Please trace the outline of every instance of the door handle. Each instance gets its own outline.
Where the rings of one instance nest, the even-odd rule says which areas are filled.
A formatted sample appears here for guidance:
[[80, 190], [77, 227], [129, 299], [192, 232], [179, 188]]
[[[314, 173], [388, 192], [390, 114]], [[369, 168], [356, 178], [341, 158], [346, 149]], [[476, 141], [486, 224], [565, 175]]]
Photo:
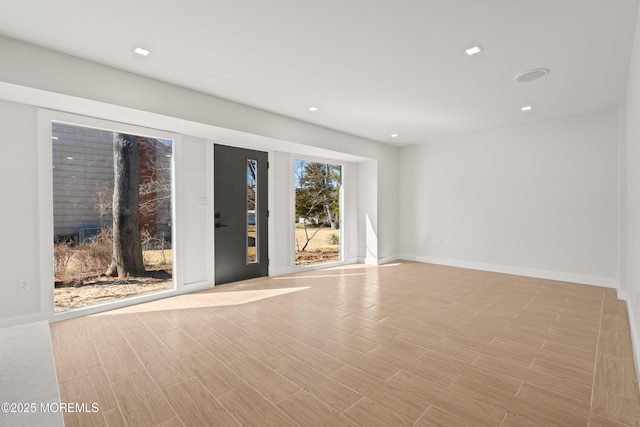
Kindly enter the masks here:
[[[216, 221], [215, 224], [215, 228], [218, 228], [227, 227], [227, 224], [224, 224], [218, 221]], [[221, 213], [219, 212], [215, 212], [214, 217], [215, 220], [220, 220], [221, 218]]]

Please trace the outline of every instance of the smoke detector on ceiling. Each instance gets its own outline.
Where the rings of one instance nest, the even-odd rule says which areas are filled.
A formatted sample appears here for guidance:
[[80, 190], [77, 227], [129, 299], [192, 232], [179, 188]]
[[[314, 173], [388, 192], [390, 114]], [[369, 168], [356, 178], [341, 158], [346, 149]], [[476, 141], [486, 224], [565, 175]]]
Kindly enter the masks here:
[[537, 69], [532, 69], [519, 74], [514, 77], [514, 81], [521, 83], [533, 81], [544, 77], [549, 74], [550, 70], [546, 68], [535, 68]]

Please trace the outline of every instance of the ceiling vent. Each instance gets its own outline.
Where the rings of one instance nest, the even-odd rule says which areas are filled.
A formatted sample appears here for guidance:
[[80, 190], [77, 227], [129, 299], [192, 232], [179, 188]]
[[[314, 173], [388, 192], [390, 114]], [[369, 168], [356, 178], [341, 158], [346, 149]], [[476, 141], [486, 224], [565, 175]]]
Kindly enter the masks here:
[[529, 70], [514, 76], [514, 80], [519, 83], [523, 83], [533, 81], [544, 77], [549, 74], [550, 70], [546, 68], [538, 68], [536, 69]]

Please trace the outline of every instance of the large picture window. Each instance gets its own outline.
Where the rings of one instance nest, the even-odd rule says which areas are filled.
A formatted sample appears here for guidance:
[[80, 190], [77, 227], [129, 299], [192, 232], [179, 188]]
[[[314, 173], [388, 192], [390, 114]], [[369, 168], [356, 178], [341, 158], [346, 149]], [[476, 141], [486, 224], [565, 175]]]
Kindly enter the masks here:
[[172, 217], [172, 171], [173, 141], [100, 129], [55, 122], [51, 124], [53, 200], [53, 237], [55, 288], [55, 313], [102, 303], [151, 293], [173, 288]]
[[341, 201], [342, 169], [340, 165], [302, 160], [295, 160], [295, 264], [299, 266], [312, 265], [330, 262], [341, 261]]

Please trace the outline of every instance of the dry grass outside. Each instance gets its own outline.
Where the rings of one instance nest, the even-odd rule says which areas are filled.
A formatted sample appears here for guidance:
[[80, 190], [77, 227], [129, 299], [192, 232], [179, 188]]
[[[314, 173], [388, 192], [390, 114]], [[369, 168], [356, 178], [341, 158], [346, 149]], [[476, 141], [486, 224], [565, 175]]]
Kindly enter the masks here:
[[304, 229], [301, 224], [296, 224], [295, 234], [296, 244], [296, 265], [310, 265], [328, 262], [339, 261], [340, 257], [340, 244], [339, 242], [340, 230], [333, 229], [326, 227], [311, 227], [307, 226], [307, 232], [309, 237], [313, 236], [304, 251], [301, 250], [304, 246], [307, 239]]
[[110, 252], [106, 262], [98, 256], [94, 257], [90, 256], [91, 251], [79, 244], [77, 247], [62, 247], [56, 248], [56, 279], [54, 291], [54, 311], [58, 313], [72, 309], [91, 306], [111, 301], [119, 300], [153, 293], [173, 288], [172, 271], [172, 249], [165, 249], [147, 250], [143, 251], [143, 257], [147, 273], [144, 277], [118, 278], [107, 277], [103, 274], [111, 257]]
[[[159, 274], [158, 277], [148, 277], [125, 279], [116, 279], [105, 277], [99, 277], [94, 280], [93, 283], [76, 287], [63, 287], [54, 289], [55, 312], [58, 313], [73, 309], [91, 306], [111, 301], [119, 300], [153, 293], [169, 289], [173, 287], [173, 282], [169, 273]], [[162, 276], [168, 276], [168, 279]]]
[[171, 267], [173, 256], [172, 249], [159, 249], [155, 250], [147, 250], [143, 251], [143, 257], [144, 263], [146, 267], [166, 266], [168, 265], [170, 269]]
[[340, 260], [340, 252], [328, 252], [316, 251], [312, 252], [306, 251], [301, 251], [296, 253], [296, 266], [312, 265], [330, 262], [335, 262]]

